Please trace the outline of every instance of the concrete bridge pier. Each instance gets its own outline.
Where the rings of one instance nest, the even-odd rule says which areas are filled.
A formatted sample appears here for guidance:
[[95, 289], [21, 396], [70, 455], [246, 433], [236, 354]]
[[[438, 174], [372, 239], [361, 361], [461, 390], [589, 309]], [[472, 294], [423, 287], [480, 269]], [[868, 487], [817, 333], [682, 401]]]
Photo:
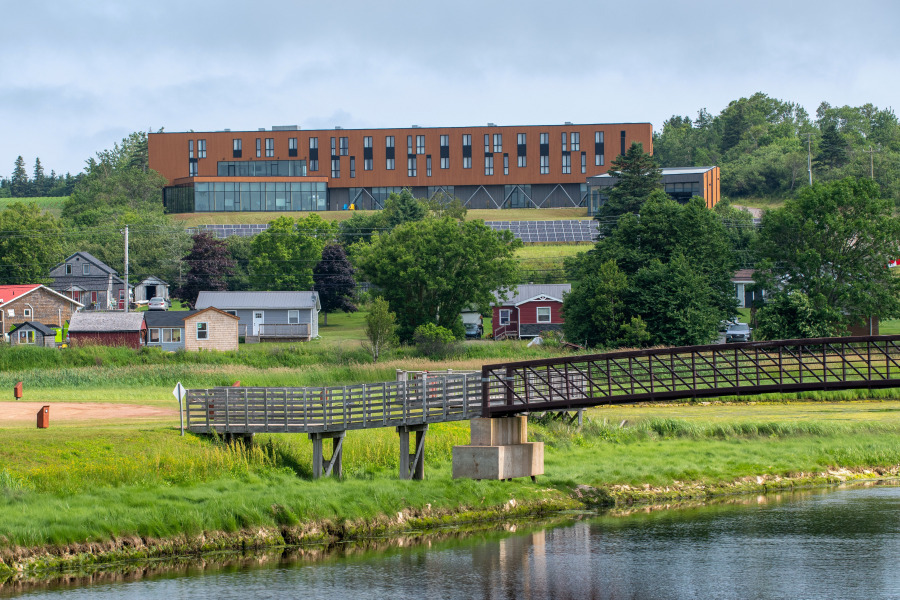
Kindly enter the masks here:
[[[346, 431], [331, 431], [329, 432], [320, 432], [308, 433], [308, 437], [313, 443], [313, 478], [316, 479], [334, 474], [338, 479], [342, 478], [342, 449], [343, 441]], [[323, 440], [328, 438], [332, 439], [332, 457], [326, 461], [323, 455]]]
[[453, 447], [452, 456], [452, 478], [488, 479], [505, 480], [521, 477], [531, 477], [534, 482], [536, 476], [544, 474], [544, 448], [542, 442], [527, 442], [527, 416], [514, 416], [499, 418], [478, 418], [470, 420], [471, 436], [470, 445]]
[[[424, 480], [424, 438], [428, 428], [428, 424], [421, 424], [419, 425], [413, 425], [399, 426], [396, 428], [400, 438], [400, 479]], [[415, 449], [414, 453], [410, 454], [410, 433], [415, 431]]]

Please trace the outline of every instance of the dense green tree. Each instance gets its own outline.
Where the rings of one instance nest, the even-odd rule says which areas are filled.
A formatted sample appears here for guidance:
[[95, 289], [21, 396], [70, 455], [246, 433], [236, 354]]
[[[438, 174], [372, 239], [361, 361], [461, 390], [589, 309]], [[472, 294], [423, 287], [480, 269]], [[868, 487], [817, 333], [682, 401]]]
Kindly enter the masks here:
[[818, 143], [819, 151], [814, 160], [814, 165], [820, 168], [838, 168], [844, 165], [847, 161], [847, 145], [842, 134], [837, 129], [835, 123], [828, 123], [823, 130], [821, 138]]
[[728, 198], [724, 198], [713, 207], [713, 212], [722, 219], [736, 262], [736, 266], [742, 268], [749, 268], [755, 264], [755, 258], [753, 254], [753, 245], [757, 235], [757, 228], [754, 223], [752, 214], [748, 211], [735, 208]]
[[615, 260], [608, 260], [600, 265], [598, 270], [585, 275], [564, 298], [562, 310], [564, 322], [563, 331], [567, 340], [590, 347], [616, 347], [623, 333], [622, 328], [629, 319], [625, 301], [625, 295], [628, 285], [628, 277], [618, 267]]
[[333, 224], [325, 221], [319, 216], [313, 213], [306, 217], [295, 220], [287, 216], [280, 217], [269, 223], [268, 229], [255, 236], [252, 247], [250, 282], [253, 288], [259, 290], [311, 290], [313, 286], [313, 267], [320, 262], [324, 246], [335, 237], [336, 229]]
[[232, 273], [227, 280], [227, 289], [236, 291], [251, 290], [250, 279], [250, 265], [253, 254], [253, 237], [236, 235], [226, 238], [225, 240], [229, 255], [233, 263]]
[[639, 212], [644, 202], [654, 190], [661, 190], [661, 172], [652, 155], [644, 151], [641, 143], [633, 142], [624, 155], [619, 156], [610, 164], [609, 175], [618, 178], [616, 185], [610, 190], [608, 199], [599, 209], [596, 219], [601, 222], [601, 230], [607, 233], [614, 227], [617, 220], [622, 214]]
[[827, 337], [833, 334], [832, 323], [838, 315], [827, 306], [815, 307], [806, 294], [800, 291], [778, 291], [768, 296], [764, 305], [758, 309], [755, 316], [756, 328], [753, 333], [754, 339], [765, 340]]
[[27, 197], [29, 193], [29, 187], [30, 183], [28, 178], [23, 157], [19, 155], [14, 164], [14, 168], [10, 182], [11, 197]]
[[408, 188], [404, 188], [400, 193], [391, 193], [385, 202], [383, 210], [387, 220], [389, 227], [393, 228], [401, 224], [413, 221], [421, 221], [428, 215], [428, 208], [426, 203], [414, 197], [412, 193]]
[[433, 217], [442, 217], [446, 216], [460, 220], [464, 220], [467, 213], [467, 210], [460, 199], [452, 196], [444, 192], [438, 192], [429, 199], [424, 202]]
[[[673, 201], [662, 191], [651, 193], [638, 215], [630, 214], [623, 215], [610, 235], [599, 239], [592, 250], [565, 263], [572, 280], [580, 282], [566, 301], [567, 314], [577, 315], [590, 324], [580, 326], [566, 321], [567, 330], [583, 340], [591, 338], [601, 345], [623, 344], [626, 337], [635, 333], [631, 324], [632, 318], [639, 317], [645, 323], [651, 344], [705, 344], [715, 338], [718, 322], [733, 315], [737, 307], [731, 280], [735, 265], [731, 240], [721, 217], [706, 207], [702, 199], [695, 198], [685, 205]], [[590, 315], [614, 298], [626, 310], [613, 324], [603, 325], [591, 319]], [[607, 275], [618, 270], [628, 279], [624, 292], [609, 293], [610, 289], [621, 290], [621, 281]], [[573, 328], [600, 328], [593, 335]], [[597, 273], [607, 273], [606, 278], [598, 278]], [[609, 284], [610, 279], [617, 282], [614, 287]]]
[[829, 315], [828, 331], [838, 333], [845, 329], [851, 319], [869, 316], [888, 318], [900, 316], [900, 280], [885, 266], [900, 255], [900, 221], [893, 217], [893, 203], [881, 197], [878, 185], [870, 180], [848, 178], [801, 189], [796, 199], [788, 199], [782, 209], [766, 211], [757, 242], [757, 252], [761, 259], [755, 277], [758, 285], [768, 291], [801, 292], [807, 296], [816, 315]]
[[227, 284], [228, 277], [232, 275], [234, 264], [225, 241], [217, 238], [213, 233], [205, 231], [192, 235], [193, 245], [190, 252], [184, 257], [183, 262], [187, 269], [182, 282], [175, 291], [174, 295], [194, 307], [200, 291], [220, 291], [228, 289]]
[[427, 323], [434, 323], [461, 334], [460, 312], [468, 305], [485, 306], [491, 304], [494, 290], [508, 290], [517, 280], [517, 264], [514, 258], [515, 251], [522, 243], [508, 231], [494, 231], [479, 221], [459, 221], [445, 216], [409, 222], [397, 227], [389, 233], [376, 236], [371, 245], [355, 255], [357, 266], [370, 282], [378, 286], [398, 318], [398, 332], [401, 340], [410, 341], [417, 326]]
[[366, 213], [356, 212], [348, 219], [341, 221], [338, 226], [338, 235], [341, 243], [347, 248], [359, 242], [369, 242], [374, 234], [390, 230], [386, 213], [382, 210]]
[[124, 263], [124, 245], [121, 234], [127, 224], [130, 228], [129, 261], [129, 277], [133, 283], [148, 275], [154, 275], [169, 281], [176, 280], [181, 259], [191, 248], [190, 234], [164, 214], [162, 203], [162, 189], [166, 182], [165, 178], [148, 168], [145, 160], [147, 133], [135, 132], [114, 145], [113, 149], [98, 152], [96, 157], [88, 160], [85, 174], [78, 181], [72, 194], [64, 203], [62, 216], [67, 228], [71, 233], [68, 251], [83, 250], [90, 252], [110, 266], [122, 272]]
[[61, 236], [63, 228], [58, 218], [48, 213], [44, 213], [33, 203], [14, 202], [0, 213], [0, 284], [26, 284], [49, 283], [49, 270], [64, 257]]
[[377, 297], [371, 304], [365, 318], [365, 333], [367, 340], [362, 346], [373, 356], [373, 363], [376, 363], [381, 354], [397, 344], [396, 323], [396, 314], [390, 311], [390, 304], [383, 298]]
[[30, 195], [36, 197], [43, 197], [46, 191], [45, 187], [46, 183], [46, 179], [43, 167], [39, 158], [37, 157], [34, 164], [33, 171], [33, 178], [31, 182], [31, 186]]
[[734, 300], [730, 298], [731, 312], [723, 308], [723, 298], [707, 277], [680, 251], [676, 251], [665, 264], [657, 258], [636, 272], [630, 282], [627, 299], [631, 311], [645, 321], [652, 345], [680, 346], [709, 343], [716, 338], [720, 321], [733, 312]]
[[321, 306], [321, 311], [324, 315], [324, 324], [327, 325], [327, 318], [329, 313], [339, 311], [347, 313], [357, 312], [358, 308], [355, 303], [356, 291], [355, 269], [350, 262], [343, 247], [338, 244], [329, 244], [323, 248], [321, 261], [313, 268], [314, 289], [319, 295]]

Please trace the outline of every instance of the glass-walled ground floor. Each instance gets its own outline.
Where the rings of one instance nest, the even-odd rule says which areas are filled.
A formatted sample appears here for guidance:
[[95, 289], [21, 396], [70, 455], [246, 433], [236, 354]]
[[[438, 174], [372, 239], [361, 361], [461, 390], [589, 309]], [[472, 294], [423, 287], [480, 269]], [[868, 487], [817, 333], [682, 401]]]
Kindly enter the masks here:
[[[326, 182], [306, 182], [302, 183], [284, 182], [197, 182], [193, 184], [164, 188], [164, 207], [170, 213], [215, 212], [258, 212], [349, 210], [381, 210], [391, 193], [400, 193], [404, 187], [328, 188]], [[521, 185], [408, 187], [416, 198], [431, 199], [440, 196], [451, 199], [456, 198], [468, 209], [541, 208], [566, 208], [587, 206], [588, 194], [587, 184], [519, 184]]]
[[236, 212], [313, 211], [327, 211], [328, 190], [326, 182], [216, 182], [202, 183], [198, 182], [191, 185], [164, 188], [164, 205], [167, 212], [174, 213], [205, 212]]

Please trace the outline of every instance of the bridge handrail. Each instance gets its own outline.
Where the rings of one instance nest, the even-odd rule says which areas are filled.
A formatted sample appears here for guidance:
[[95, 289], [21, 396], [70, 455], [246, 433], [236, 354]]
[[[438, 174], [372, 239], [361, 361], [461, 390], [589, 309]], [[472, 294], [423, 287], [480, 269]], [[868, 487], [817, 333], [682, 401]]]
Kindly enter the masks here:
[[482, 370], [482, 417], [501, 416], [537, 410], [559, 410], [610, 403], [776, 392], [900, 386], [900, 335], [798, 339], [632, 350], [485, 365]]
[[225, 433], [279, 432], [313, 432], [413, 425], [468, 419], [479, 415], [481, 410], [481, 380], [477, 374], [454, 374], [450, 375], [431, 375], [426, 378], [404, 381], [324, 387], [222, 387], [187, 390], [186, 416], [188, 429], [197, 432], [219, 431]]

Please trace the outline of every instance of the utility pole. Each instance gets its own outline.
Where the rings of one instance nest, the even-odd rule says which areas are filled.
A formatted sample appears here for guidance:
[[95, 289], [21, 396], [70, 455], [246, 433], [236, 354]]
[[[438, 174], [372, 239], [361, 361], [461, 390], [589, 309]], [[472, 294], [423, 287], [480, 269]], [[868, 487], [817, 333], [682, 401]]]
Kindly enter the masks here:
[[124, 240], [125, 244], [124, 255], [124, 272], [125, 296], [124, 309], [126, 313], [128, 313], [130, 300], [129, 295], [129, 282], [128, 284], [129, 276], [129, 228], [126, 224], [124, 231]]
[[811, 133], [806, 133], [804, 134], [802, 133], [798, 135], [806, 135], [808, 143], [808, 165], [809, 185], [812, 186], [812, 182], [811, 159]]

